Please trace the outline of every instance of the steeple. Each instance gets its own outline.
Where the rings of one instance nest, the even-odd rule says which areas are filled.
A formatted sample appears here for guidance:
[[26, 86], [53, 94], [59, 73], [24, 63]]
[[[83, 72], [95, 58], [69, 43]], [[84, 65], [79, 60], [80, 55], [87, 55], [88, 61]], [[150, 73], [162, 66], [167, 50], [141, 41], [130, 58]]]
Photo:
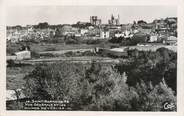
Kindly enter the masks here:
[[112, 13], [111, 18], [111, 20], [114, 20], [114, 17]]

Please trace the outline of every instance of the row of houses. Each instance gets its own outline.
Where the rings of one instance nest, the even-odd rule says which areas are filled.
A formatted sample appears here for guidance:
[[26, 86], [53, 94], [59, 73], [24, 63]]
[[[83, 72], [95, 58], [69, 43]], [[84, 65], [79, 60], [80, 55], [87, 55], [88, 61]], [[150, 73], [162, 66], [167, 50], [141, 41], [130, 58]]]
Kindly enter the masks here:
[[14, 28], [12, 29], [7, 29], [7, 41], [9, 41], [13, 43], [22, 42], [20, 41], [34, 40], [38, 39], [40, 40], [44, 40], [42, 39], [53, 37], [55, 34], [55, 30], [53, 29], [48, 28], [46, 29], [34, 29], [33, 26], [29, 26], [29, 27], [21, 29]]
[[170, 36], [177, 36], [177, 18], [173, 17], [164, 19], [157, 19], [150, 23], [147, 23], [143, 21], [138, 21], [138, 23], [134, 22], [133, 24], [121, 24], [120, 26], [119, 19], [119, 15], [117, 19], [112, 15], [110, 21], [109, 19], [109, 24], [101, 24], [99, 19], [95, 16], [91, 16], [90, 19], [90, 23], [88, 22], [78, 22], [78, 23], [74, 25], [66, 24], [53, 28], [39, 29], [34, 29], [33, 26], [30, 26], [21, 30], [22, 29], [8, 29], [7, 32], [7, 40], [12, 42], [16, 42], [21, 41], [32, 39], [37, 39], [41, 40], [48, 39], [55, 37], [64, 36], [74, 36], [82, 38], [89, 38], [87, 37], [102, 39], [110, 39], [114, 37], [118, 38], [121, 37], [128, 38], [132, 38], [135, 34], [139, 32], [144, 34], [146, 35], [150, 35], [150, 41], [148, 42], [154, 42], [158, 40], [158, 38], [163, 38], [165, 35], [167, 39]]

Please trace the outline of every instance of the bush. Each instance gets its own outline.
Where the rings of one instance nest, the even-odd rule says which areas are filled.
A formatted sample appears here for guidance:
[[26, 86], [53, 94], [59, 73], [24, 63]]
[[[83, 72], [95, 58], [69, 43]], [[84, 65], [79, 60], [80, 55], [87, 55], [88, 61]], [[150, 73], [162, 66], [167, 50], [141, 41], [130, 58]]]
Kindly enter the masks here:
[[70, 64], [63, 62], [62, 63], [46, 64], [39, 64], [30, 74], [25, 77], [26, 83], [26, 95], [31, 98], [40, 99], [47, 99], [60, 100], [67, 99], [71, 101], [73, 101], [80, 97], [77, 97], [80, 92], [80, 81], [83, 76], [84, 67], [81, 65], [74, 64]]
[[[62, 63], [44, 64], [39, 64], [30, 74], [25, 77], [26, 83], [25, 93], [29, 98], [40, 99], [44, 99], [61, 100], [66, 99], [70, 101], [71, 103], [72, 110], [86, 110], [99, 111], [97, 110], [104, 111], [159, 111], [163, 110], [163, 103], [167, 101], [171, 102], [176, 104], [176, 98], [173, 91], [169, 88], [163, 80], [161, 82], [154, 86], [151, 82], [148, 84], [141, 80], [139, 84], [138, 82], [135, 87], [129, 87], [126, 83], [127, 77], [125, 72], [121, 76], [117, 71], [117, 70], [110, 65], [105, 65], [98, 63], [93, 62], [91, 65], [87, 66], [78, 63], [60, 62]], [[174, 111], [177, 109], [171, 109]]]
[[84, 53], [83, 51], [81, 55], [84, 56], [94, 56], [98, 55], [93, 52], [89, 51], [85, 51]]
[[58, 56], [51, 53], [43, 53], [45, 54], [40, 54], [40, 56], [45, 57], [54, 57]]
[[40, 58], [40, 54], [34, 51], [31, 51], [31, 57], [34, 58]]
[[89, 39], [84, 41], [86, 42], [84, 43], [89, 44], [101, 44], [105, 42], [106, 42], [106, 40], [100, 39]]
[[12, 59], [8, 60], [7, 61], [7, 66], [10, 67], [14, 67], [16, 65], [14, 61], [15, 60], [10, 60]]
[[135, 50], [129, 51], [130, 61], [132, 62], [126, 63], [122, 63], [117, 65], [117, 68], [120, 73], [122, 73], [126, 72], [128, 77], [128, 78], [127, 82], [129, 86], [136, 86], [137, 82], [140, 83], [142, 79], [145, 83], [147, 83], [151, 81], [153, 85], [155, 85], [159, 84], [160, 81], [161, 83], [163, 76], [165, 79], [167, 84], [176, 92], [176, 81], [177, 73], [176, 75], [177, 67], [177, 54], [165, 48], [161, 48], [156, 51], [157, 52], [145, 51], [139, 51]]
[[65, 40], [65, 43], [68, 44], [77, 44], [78, 43], [77, 40], [72, 39], [69, 39]]
[[124, 40], [122, 39], [126, 39], [124, 37], [120, 37], [116, 38], [118, 37], [113, 37], [113, 38], [109, 40], [109, 42], [114, 43], [120, 43]]
[[64, 53], [66, 57], [72, 57], [76, 55], [74, 52], [70, 51], [65, 53]]
[[51, 48], [48, 48], [44, 51], [55, 51], [57, 49], [53, 47], [49, 47]]
[[[131, 110], [136, 111], [168, 111], [176, 111], [176, 96], [175, 98], [174, 93], [166, 84], [165, 81], [160, 82], [158, 85], [154, 86], [153, 86], [151, 82], [147, 85], [142, 80], [141, 83], [136, 85], [136, 87], [132, 89], [137, 93], [137, 96], [132, 99], [131, 99], [130, 103], [132, 108], [131, 109]], [[164, 103], [167, 103], [165, 102], [173, 103], [175, 106], [171, 109], [164, 109]]]

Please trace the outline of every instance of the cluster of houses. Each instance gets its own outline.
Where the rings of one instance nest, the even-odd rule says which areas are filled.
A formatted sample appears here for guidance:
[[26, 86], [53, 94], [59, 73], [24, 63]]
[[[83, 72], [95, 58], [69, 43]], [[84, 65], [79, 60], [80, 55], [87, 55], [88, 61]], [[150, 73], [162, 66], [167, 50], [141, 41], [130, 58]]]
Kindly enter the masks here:
[[30, 26], [22, 27], [22, 29], [12, 28], [7, 29], [7, 41], [9, 41], [15, 43], [21, 41], [27, 41], [31, 39], [39, 40], [50, 39], [55, 37], [66, 36], [73, 36], [84, 39], [112, 39], [113, 37], [117, 38], [122, 37], [126, 39], [129, 38], [131, 39], [135, 34], [139, 33], [147, 35], [149, 35], [149, 41], [147, 41], [152, 43], [156, 42], [160, 42], [164, 44], [169, 44], [176, 45], [177, 39], [177, 19], [176, 17], [172, 17], [163, 19], [157, 19], [150, 23], [148, 23], [142, 20], [135, 22], [135, 21], [131, 24], [120, 24], [120, 17], [119, 15], [116, 17], [112, 15], [107, 24], [103, 24], [101, 19], [96, 16], [90, 16], [90, 18], [89, 22], [76, 22], [78, 23], [72, 25], [70, 24], [65, 24], [58, 26], [57, 26], [50, 28], [50, 27], [43, 29], [36, 29], [32, 26]]
[[53, 29], [48, 28], [46, 29], [34, 29], [34, 27], [29, 25], [28, 26], [19, 28], [20, 27], [14, 28], [8, 28], [7, 31], [7, 41], [13, 43], [17, 43], [22, 41], [37, 40], [43, 40], [47, 38], [49, 38], [55, 35], [55, 30]]
[[175, 17], [171, 17], [169, 18], [161, 19], [157, 19], [155, 20], [151, 23], [140, 22], [139, 25], [137, 22], [137, 24], [135, 23], [133, 24], [133, 28], [138, 30], [138, 31], [146, 34], [149, 35], [149, 41], [147, 42], [152, 43], [160, 43], [168, 45], [177, 45], [177, 18]]

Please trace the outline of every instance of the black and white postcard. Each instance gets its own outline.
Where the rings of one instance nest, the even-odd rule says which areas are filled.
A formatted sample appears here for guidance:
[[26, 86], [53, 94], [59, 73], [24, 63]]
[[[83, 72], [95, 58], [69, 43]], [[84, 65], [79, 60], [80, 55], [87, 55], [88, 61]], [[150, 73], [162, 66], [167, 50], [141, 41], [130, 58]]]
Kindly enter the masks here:
[[32, 0], [31, 2], [9, 0], [3, 2], [2, 9], [1, 42], [2, 82], [2, 115], [31, 115], [32, 112], [42, 115], [80, 115], [80, 112], [86, 115], [114, 115], [136, 115], [182, 116], [184, 113], [182, 104], [184, 96], [183, 91], [183, 82], [184, 71], [182, 58], [184, 57], [182, 48], [184, 33], [182, 9], [183, 2], [179, 0], [174, 1], [156, 0], [158, 2], [140, 0], [116, 2], [111, 0], [100, 1], [94, 0], [81, 1], [74, 0], [66, 1], [42, 1], [44, 0], [36, 1]]

